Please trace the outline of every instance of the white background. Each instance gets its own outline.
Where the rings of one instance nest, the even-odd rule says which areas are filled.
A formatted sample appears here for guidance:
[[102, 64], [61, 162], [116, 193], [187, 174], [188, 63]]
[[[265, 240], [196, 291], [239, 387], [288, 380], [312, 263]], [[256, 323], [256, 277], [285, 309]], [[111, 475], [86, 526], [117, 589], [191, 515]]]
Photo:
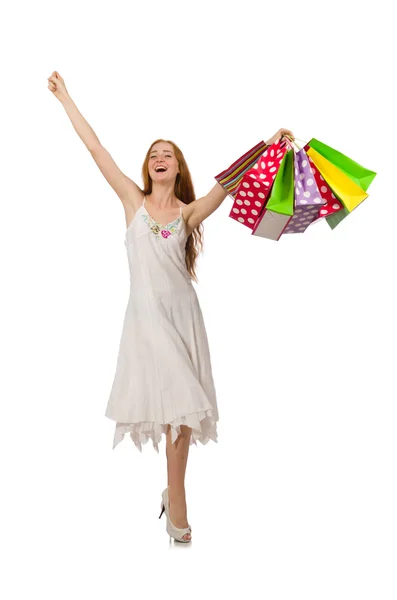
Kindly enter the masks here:
[[[396, 599], [396, 341], [395, 244], [396, 194], [394, 25], [388, 2], [180, 2], [165, 0], [141, 3], [21, 2], [8, 6], [1, 25], [2, 78], [1, 115], [1, 398], [2, 562], [1, 595], [8, 600], [36, 597], [50, 600], [129, 597], [210, 599], [234, 593], [279, 600]], [[122, 170], [138, 184], [146, 150], [160, 136], [180, 145], [192, 174], [197, 198], [207, 193], [215, 183], [214, 177], [255, 144], [285, 126], [304, 141], [316, 137], [378, 173], [369, 190], [369, 197], [333, 231], [325, 222], [310, 227], [305, 234], [284, 236], [277, 242], [252, 236], [249, 229], [228, 217], [232, 203], [230, 196], [204, 224], [205, 247], [198, 264], [198, 293], [208, 332], [219, 406], [218, 442], [190, 447], [186, 476], [186, 492], [193, 543], [169, 547], [164, 518], [158, 520], [162, 490], [166, 484], [165, 437], [157, 455], [149, 441], [140, 454], [128, 437], [112, 451], [114, 423], [104, 416], [115, 368], [122, 323], [129, 292], [128, 264], [124, 245], [125, 219], [121, 202], [101, 174], [46, 81], [55, 69], [64, 77], [70, 95]]]

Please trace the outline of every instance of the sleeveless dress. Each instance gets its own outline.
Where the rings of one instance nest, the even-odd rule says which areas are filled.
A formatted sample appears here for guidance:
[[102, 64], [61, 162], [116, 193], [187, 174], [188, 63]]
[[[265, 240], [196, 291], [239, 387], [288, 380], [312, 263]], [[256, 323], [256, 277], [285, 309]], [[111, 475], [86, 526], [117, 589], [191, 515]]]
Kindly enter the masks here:
[[186, 227], [181, 208], [178, 218], [164, 226], [155, 221], [145, 208], [145, 197], [126, 231], [125, 239], [130, 275], [130, 294], [124, 317], [115, 374], [105, 415], [116, 422], [113, 444], [113, 450], [127, 432], [138, 449], [142, 452], [142, 445], [151, 439], [155, 450], [159, 452], [158, 444], [170, 424], [173, 444], [181, 432], [180, 425], [186, 425], [192, 428], [190, 445], [199, 441], [205, 445], [210, 439], [217, 443], [217, 430], [218, 412], [216, 394], [212, 373], [209, 346], [201, 308], [185, 263]]

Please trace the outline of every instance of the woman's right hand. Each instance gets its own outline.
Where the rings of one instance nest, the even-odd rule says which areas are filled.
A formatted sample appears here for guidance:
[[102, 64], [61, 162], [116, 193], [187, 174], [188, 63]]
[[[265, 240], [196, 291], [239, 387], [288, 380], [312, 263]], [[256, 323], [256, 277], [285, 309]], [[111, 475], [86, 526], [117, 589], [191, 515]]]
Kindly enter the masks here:
[[48, 88], [52, 91], [55, 97], [62, 102], [68, 95], [68, 91], [67, 90], [63, 79], [58, 72], [54, 71], [48, 79], [49, 85], [48, 83]]
[[266, 143], [267, 146], [269, 146], [276, 142], [279, 139], [284, 136], [290, 136], [293, 140], [295, 139], [293, 133], [289, 129], [281, 128], [280, 128], [276, 134], [269, 139]]

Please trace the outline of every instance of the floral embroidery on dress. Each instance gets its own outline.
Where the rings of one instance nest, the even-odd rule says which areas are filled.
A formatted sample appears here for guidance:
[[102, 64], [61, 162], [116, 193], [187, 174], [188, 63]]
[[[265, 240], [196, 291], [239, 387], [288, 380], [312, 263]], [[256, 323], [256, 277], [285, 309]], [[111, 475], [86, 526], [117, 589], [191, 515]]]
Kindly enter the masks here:
[[142, 216], [145, 221], [149, 226], [151, 231], [155, 234], [157, 239], [158, 239], [160, 235], [165, 239], [166, 239], [173, 234], [175, 234], [177, 230], [177, 226], [181, 219], [181, 217], [179, 217], [173, 221], [169, 223], [166, 227], [163, 227], [158, 223], [151, 218], [149, 214], [142, 214]]

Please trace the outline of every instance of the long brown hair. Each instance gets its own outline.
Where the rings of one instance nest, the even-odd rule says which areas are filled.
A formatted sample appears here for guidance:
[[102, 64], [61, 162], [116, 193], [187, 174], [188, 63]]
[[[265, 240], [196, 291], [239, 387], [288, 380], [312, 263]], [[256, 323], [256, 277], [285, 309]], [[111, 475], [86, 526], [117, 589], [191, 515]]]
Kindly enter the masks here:
[[[177, 174], [175, 182], [174, 192], [177, 198], [187, 205], [196, 200], [194, 188], [190, 172], [182, 152], [178, 146], [170, 140], [158, 139], [151, 144], [146, 156], [142, 168], [142, 177], [144, 185], [143, 192], [146, 196], [152, 192], [152, 180], [150, 177], [148, 167], [149, 157], [153, 146], [157, 143], [164, 142], [173, 145], [175, 156], [178, 161], [180, 173]], [[198, 283], [195, 267], [197, 258], [199, 254], [203, 249], [203, 225], [201, 222], [198, 227], [194, 229], [187, 239], [185, 247], [186, 251], [186, 256], [185, 260], [188, 271], [192, 280]]]

